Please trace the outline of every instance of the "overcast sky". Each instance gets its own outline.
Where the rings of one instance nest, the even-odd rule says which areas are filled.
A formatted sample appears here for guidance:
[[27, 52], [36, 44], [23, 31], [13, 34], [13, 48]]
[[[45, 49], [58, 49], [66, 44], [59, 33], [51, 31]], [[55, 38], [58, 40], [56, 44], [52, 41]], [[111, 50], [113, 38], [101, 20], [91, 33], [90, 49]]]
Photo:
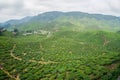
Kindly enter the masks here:
[[0, 22], [3, 22], [10, 19], [17, 19], [22, 18], [26, 16], [31, 16], [39, 14], [44, 12], [51, 11], [62, 11], [66, 12], [71, 11], [78, 11], [91, 13], [95, 13], [106, 14], [111, 15], [120, 16], [120, 0], [0, 0]]

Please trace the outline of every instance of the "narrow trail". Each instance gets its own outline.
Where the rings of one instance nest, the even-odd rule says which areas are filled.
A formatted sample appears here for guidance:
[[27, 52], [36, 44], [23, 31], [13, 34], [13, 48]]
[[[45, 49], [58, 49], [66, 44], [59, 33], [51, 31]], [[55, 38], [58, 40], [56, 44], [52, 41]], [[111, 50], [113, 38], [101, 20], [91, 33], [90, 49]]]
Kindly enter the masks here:
[[[43, 61], [38, 61], [30, 59], [30, 60], [27, 61], [29, 62], [41, 64], [54, 64], [59, 62], [50, 61], [50, 60], [46, 62], [42, 60]], [[12, 57], [17, 60], [22, 61], [23, 59], [14, 55], [13, 53], [16, 47], [16, 44], [14, 44], [12, 50], [10, 52], [11, 57]], [[43, 49], [41, 45], [40, 44], [40, 48], [42, 48]]]
[[20, 58], [14, 55], [13, 53], [16, 47], [16, 45], [15, 43], [11, 51], [10, 52], [11, 57], [12, 57], [17, 60], [20, 60], [21, 62], [22, 58]]
[[104, 40], [103, 45], [104, 46], [105, 46], [112, 41], [108, 40], [107, 39], [104, 35], [103, 37], [103, 42]]
[[120, 63], [120, 61], [118, 61], [109, 65], [106, 65], [105, 67], [110, 70], [116, 69]]
[[42, 64], [54, 64], [59, 62], [50, 61], [44, 62], [46, 61], [39, 61], [33, 60], [29, 60], [29, 62], [37, 63]]
[[0, 68], [3, 72], [11, 78], [15, 80], [20, 80], [19, 76], [21, 75], [19, 74], [15, 76], [11, 75], [9, 72], [2, 68]]

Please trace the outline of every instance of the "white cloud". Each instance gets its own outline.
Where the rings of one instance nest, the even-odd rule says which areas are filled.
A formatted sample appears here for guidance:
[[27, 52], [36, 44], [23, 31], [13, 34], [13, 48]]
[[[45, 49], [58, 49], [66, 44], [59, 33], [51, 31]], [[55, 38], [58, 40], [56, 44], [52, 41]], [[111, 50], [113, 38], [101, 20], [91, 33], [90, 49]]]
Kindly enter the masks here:
[[79, 11], [93, 13], [107, 14], [110, 15], [120, 16], [120, 10], [119, 6], [120, 4], [120, 0], [0, 0], [0, 22], [2, 22], [8, 20], [12, 18], [12, 19], [15, 18], [21, 18], [27, 16], [35, 15], [43, 12], [52, 11]]

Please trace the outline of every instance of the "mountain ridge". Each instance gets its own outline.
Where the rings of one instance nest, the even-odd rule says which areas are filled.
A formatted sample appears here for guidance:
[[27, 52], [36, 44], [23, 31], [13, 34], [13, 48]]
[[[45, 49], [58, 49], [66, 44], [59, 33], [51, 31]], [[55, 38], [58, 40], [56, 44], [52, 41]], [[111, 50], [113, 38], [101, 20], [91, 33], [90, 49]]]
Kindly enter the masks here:
[[[24, 17], [24, 18], [17, 20], [10, 20], [4, 23], [1, 23], [0, 26], [3, 27], [7, 28], [9, 30], [13, 30], [13, 28], [17, 28], [21, 30], [21, 31], [28, 30], [46, 29], [49, 28], [47, 29], [52, 28], [50, 29], [55, 28], [59, 28], [64, 26], [64, 28], [65, 28], [71, 25], [73, 27], [75, 26], [76, 28], [78, 25], [79, 29], [78, 27], [79, 30], [81, 26], [82, 27], [86, 28], [84, 29], [91, 28], [91, 30], [94, 28], [104, 30], [104, 29], [107, 30], [107, 29], [111, 31], [114, 30], [114, 31], [119, 30], [120, 30], [120, 18], [115, 16], [109, 15], [97, 14], [93, 14], [87, 13], [76, 11], [68, 12], [52, 11], [51, 12], [47, 12], [40, 14], [39, 14], [35, 16]], [[72, 25], [70, 24], [74, 24]], [[108, 29], [109, 28], [111, 29]]]

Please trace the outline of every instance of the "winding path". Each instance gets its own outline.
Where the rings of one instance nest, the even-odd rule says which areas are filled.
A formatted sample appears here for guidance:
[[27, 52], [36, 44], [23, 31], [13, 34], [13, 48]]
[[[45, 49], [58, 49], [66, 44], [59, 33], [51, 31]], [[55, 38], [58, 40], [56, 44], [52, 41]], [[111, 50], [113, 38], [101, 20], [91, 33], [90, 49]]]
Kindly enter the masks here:
[[[38, 61], [31, 59], [27, 61], [29, 62], [42, 64], [54, 64], [59, 62], [50, 61], [50, 60], [46, 62], [44, 61]], [[23, 59], [19, 57], [14, 55], [13, 53], [16, 47], [16, 44], [14, 44], [12, 50], [10, 52], [11, 57], [12, 57], [17, 60], [22, 61]]]
[[14, 55], [13, 53], [16, 47], [16, 45], [15, 43], [11, 51], [10, 52], [11, 57], [12, 57], [17, 60], [20, 60], [21, 62], [22, 58], [20, 58]]
[[12, 75], [7, 71], [3, 68], [0, 68], [1, 70], [11, 78], [15, 80], [20, 80], [19, 76], [21, 76], [19, 74], [15, 76]]

